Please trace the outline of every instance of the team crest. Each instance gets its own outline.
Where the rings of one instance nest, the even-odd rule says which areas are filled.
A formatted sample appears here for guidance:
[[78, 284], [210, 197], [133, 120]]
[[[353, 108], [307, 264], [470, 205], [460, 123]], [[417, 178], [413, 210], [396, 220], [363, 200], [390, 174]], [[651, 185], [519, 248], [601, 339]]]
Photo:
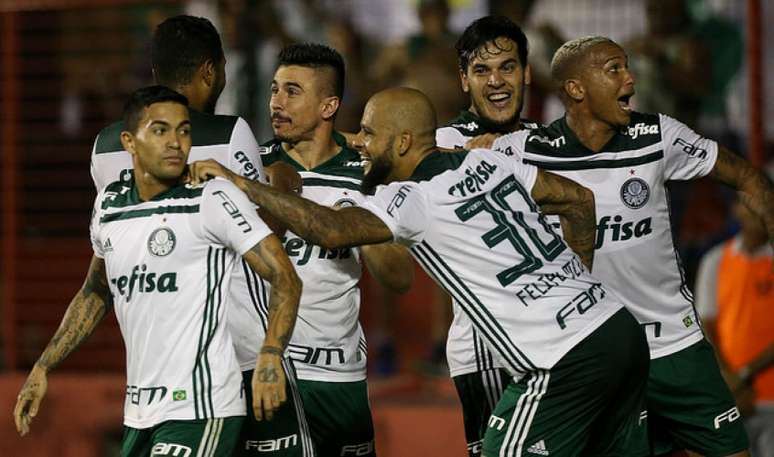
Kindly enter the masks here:
[[127, 182], [131, 180], [133, 176], [133, 170], [131, 169], [125, 169], [120, 172], [119, 180], [122, 182]]
[[172, 252], [176, 244], [176, 237], [170, 228], [162, 227], [153, 231], [148, 240], [148, 249], [151, 254], [158, 257], [162, 257], [166, 256]]
[[623, 185], [620, 192], [621, 198], [624, 204], [631, 209], [638, 209], [643, 207], [648, 202], [650, 195], [650, 190], [648, 184], [643, 180], [639, 178], [629, 178]]
[[342, 198], [338, 200], [332, 206], [337, 209], [342, 208], [357, 206], [354, 200], [347, 198]]

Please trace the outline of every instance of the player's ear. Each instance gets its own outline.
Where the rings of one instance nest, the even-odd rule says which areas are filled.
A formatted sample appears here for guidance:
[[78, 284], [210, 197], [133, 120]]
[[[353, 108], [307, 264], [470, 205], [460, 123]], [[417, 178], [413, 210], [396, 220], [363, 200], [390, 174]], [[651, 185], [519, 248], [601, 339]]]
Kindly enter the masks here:
[[466, 72], [461, 68], [460, 67], [459, 71], [461, 86], [464, 93], [468, 93], [470, 89], [469, 85], [469, 81]]
[[527, 64], [524, 69], [524, 74], [523, 81], [524, 85], [530, 85], [531, 83], [531, 65]]
[[127, 131], [122, 131], [120, 135], [120, 140], [122, 145], [126, 151], [135, 156], [135, 151], [134, 136], [131, 132]]
[[566, 79], [563, 84], [562, 87], [567, 96], [573, 100], [578, 102], [582, 101], [585, 97], [585, 90], [582, 84], [579, 80], [575, 79]]
[[321, 115], [323, 119], [328, 120], [334, 117], [340, 105], [340, 101], [339, 97], [335, 96], [331, 96], [323, 99], [321, 106]]
[[217, 78], [217, 69], [215, 64], [212, 59], [208, 59], [200, 66], [199, 70], [201, 77], [203, 81], [208, 87], [212, 87], [215, 83]]
[[399, 156], [403, 156], [410, 150], [413, 139], [412, 133], [405, 131], [399, 135], [398, 154]]

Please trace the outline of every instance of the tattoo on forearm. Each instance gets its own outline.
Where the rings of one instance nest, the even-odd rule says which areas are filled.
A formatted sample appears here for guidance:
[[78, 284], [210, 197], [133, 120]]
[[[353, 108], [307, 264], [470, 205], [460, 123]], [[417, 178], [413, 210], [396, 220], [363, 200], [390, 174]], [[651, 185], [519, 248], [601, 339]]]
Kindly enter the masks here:
[[[243, 180], [243, 188], [251, 200], [269, 212], [293, 232], [314, 244], [327, 248], [336, 248], [388, 241], [393, 237], [390, 231], [377, 217], [365, 210], [358, 208], [348, 208], [336, 211], [291, 193], [282, 192], [259, 183]], [[348, 214], [352, 214], [344, 224], [340, 219]]]
[[85, 283], [70, 303], [59, 327], [37, 362], [38, 365], [47, 370], [53, 368], [60, 363], [92, 333], [98, 324], [109, 310], [112, 304], [112, 296], [109, 289], [103, 261], [93, 260]]
[[263, 346], [260, 350], [260, 353], [263, 354], [282, 355], [284, 351], [280, 348], [267, 346]]
[[262, 353], [276, 353], [281, 355], [289, 342], [295, 325], [301, 291], [301, 283], [284, 251], [282, 244], [278, 242], [261, 242], [254, 250], [265, 266], [263, 275], [272, 285], [269, 306], [268, 325]]

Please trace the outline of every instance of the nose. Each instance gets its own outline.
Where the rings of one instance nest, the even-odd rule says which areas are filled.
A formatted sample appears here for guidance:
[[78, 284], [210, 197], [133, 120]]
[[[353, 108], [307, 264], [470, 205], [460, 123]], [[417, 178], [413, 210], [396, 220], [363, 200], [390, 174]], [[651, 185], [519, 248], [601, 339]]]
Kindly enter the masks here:
[[271, 95], [269, 102], [270, 110], [274, 111], [283, 109], [285, 98], [280, 91], [276, 93]]
[[635, 78], [633, 72], [628, 68], [626, 68], [625, 71], [624, 84], [627, 85], [634, 86], [635, 82]]
[[504, 82], [504, 81], [499, 71], [500, 70], [495, 69], [491, 73], [487, 81], [487, 84], [492, 87], [497, 87], [501, 86]]
[[356, 149], [358, 150], [362, 150], [364, 146], [363, 139], [363, 131], [361, 130], [352, 138], [351, 142], [351, 146]]

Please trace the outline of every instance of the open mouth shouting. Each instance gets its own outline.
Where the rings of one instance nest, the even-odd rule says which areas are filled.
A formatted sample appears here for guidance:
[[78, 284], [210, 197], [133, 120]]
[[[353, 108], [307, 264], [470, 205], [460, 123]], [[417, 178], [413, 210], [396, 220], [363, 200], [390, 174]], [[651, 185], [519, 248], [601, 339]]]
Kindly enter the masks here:
[[632, 92], [618, 97], [617, 102], [621, 110], [628, 114], [632, 113], [632, 108], [630, 104], [630, 100], [634, 93]]
[[487, 100], [498, 109], [502, 109], [507, 107], [512, 99], [512, 95], [508, 92], [494, 92], [487, 95]]

